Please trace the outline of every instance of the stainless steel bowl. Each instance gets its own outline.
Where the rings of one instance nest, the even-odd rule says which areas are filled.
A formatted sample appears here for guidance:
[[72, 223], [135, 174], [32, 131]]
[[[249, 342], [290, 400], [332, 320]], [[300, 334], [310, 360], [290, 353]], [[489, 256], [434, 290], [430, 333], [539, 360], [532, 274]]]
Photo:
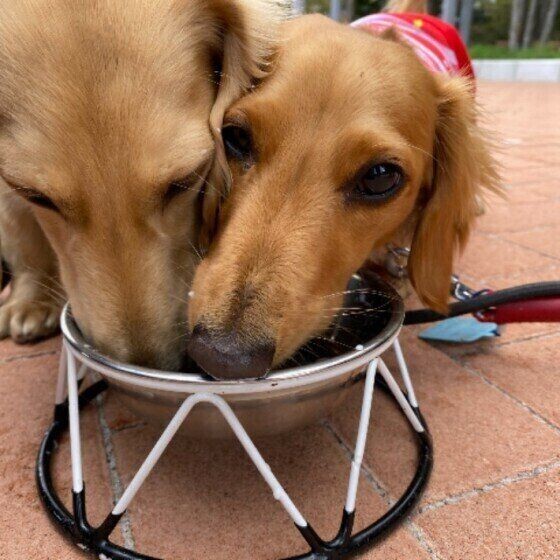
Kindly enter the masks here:
[[[139, 416], [156, 425], [165, 426], [185, 399], [195, 393], [205, 392], [219, 394], [226, 400], [250, 435], [255, 437], [276, 434], [294, 429], [325, 417], [342, 402], [351, 386], [363, 379], [365, 366], [389, 347], [398, 335], [404, 316], [404, 306], [398, 294], [387, 284], [368, 271], [353, 277], [349, 285], [345, 305], [354, 309], [351, 313], [339, 317], [331, 330], [326, 336], [314, 341], [312, 354], [304, 347], [298, 352], [296, 360], [304, 365], [271, 371], [265, 378], [234, 381], [214, 381], [199, 371], [184, 373], [155, 370], [118, 362], [98, 352], [85, 340], [67, 307], [62, 318], [62, 330], [65, 341], [77, 360], [103, 376], [123, 404]], [[227, 438], [233, 434], [218, 410], [211, 405], [200, 402], [191, 413], [180, 432], [190, 437]]]

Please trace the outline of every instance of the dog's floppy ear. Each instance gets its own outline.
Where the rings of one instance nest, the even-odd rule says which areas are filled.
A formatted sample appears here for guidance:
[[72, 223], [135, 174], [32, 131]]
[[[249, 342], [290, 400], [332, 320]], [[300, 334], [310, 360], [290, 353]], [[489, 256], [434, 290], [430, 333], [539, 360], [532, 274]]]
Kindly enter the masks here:
[[456, 251], [464, 246], [475, 217], [480, 213], [485, 190], [499, 191], [496, 166], [490, 151], [490, 145], [484, 132], [477, 123], [477, 113], [471, 81], [463, 78], [435, 77], [441, 81], [439, 87], [440, 93], [433, 154], [434, 158], [432, 178], [413, 238], [408, 268], [411, 281], [421, 300], [430, 307], [441, 312], [446, 312], [454, 257]]
[[270, 59], [276, 45], [278, 28], [287, 13], [286, 2], [282, 0], [210, 0], [209, 5], [216, 24], [216, 33], [217, 43], [215, 47], [219, 68], [216, 73], [217, 91], [216, 98], [210, 116], [210, 127], [214, 138], [216, 149], [215, 162], [208, 179], [210, 186], [204, 194], [202, 209], [203, 217], [201, 236], [201, 243], [206, 246], [210, 240], [217, 218], [217, 212], [220, 202], [230, 182], [230, 175], [221, 136], [221, 128], [225, 112], [231, 104], [249, 90], [254, 81], [264, 77], [268, 70]]

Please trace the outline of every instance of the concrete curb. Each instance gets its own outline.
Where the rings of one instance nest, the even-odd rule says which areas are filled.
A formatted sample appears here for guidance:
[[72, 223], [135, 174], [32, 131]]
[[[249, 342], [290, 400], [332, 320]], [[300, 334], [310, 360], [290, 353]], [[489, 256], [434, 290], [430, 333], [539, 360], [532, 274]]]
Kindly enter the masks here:
[[560, 59], [525, 59], [503, 60], [485, 59], [483, 60], [473, 60], [474, 67], [477, 78], [488, 81], [523, 82], [553, 82], [560, 83]]

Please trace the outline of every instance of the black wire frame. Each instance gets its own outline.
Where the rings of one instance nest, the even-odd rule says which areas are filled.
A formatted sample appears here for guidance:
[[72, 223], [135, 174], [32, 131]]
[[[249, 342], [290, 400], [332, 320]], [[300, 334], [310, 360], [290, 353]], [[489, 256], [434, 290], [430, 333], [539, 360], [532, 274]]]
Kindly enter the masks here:
[[[121, 516], [110, 514], [99, 527], [92, 527], [87, 520], [86, 510], [85, 489], [78, 493], [73, 492], [73, 514], [68, 511], [55, 491], [51, 472], [52, 458], [62, 434], [68, 429], [69, 420], [68, 411], [68, 402], [55, 405], [54, 419], [46, 432], [39, 449], [36, 466], [36, 482], [41, 500], [55, 525], [64, 535], [83, 550], [107, 560], [162, 560], [155, 557], [144, 555], [112, 543], [109, 539]], [[416, 433], [418, 462], [414, 477], [402, 495], [384, 515], [367, 527], [352, 535], [354, 516], [354, 512], [343, 511], [340, 528], [336, 537], [330, 541], [323, 541], [309, 524], [304, 527], [296, 526], [310, 547], [309, 552], [282, 560], [340, 560], [372, 546], [390, 534], [406, 517], [418, 502], [428, 482], [433, 464], [433, 446], [427, 425], [418, 408], [412, 408], [426, 431]], [[80, 409], [87, 405], [108, 387], [104, 380], [97, 382], [81, 392], [79, 399]], [[379, 377], [376, 383], [382, 389], [392, 395], [383, 381]]]

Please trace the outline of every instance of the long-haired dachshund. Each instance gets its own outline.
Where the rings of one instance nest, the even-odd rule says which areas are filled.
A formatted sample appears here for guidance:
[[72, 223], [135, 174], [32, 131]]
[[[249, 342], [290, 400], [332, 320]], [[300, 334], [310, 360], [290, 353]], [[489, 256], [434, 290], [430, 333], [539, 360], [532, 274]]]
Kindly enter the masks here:
[[0, 0], [0, 234], [3, 256], [14, 275], [10, 295], [0, 308], [0, 335], [23, 343], [51, 334], [57, 327], [61, 299], [70, 299], [72, 311], [85, 335], [101, 350], [119, 359], [164, 368], [178, 368], [185, 350], [184, 307], [194, 263], [192, 246], [198, 237], [200, 189], [211, 189], [204, 179], [224, 157], [215, 148], [225, 108], [244, 93], [253, 79], [263, 75], [283, 11], [275, 0], [138, 0], [127, 2], [108, 0]]
[[[446, 310], [453, 259], [457, 248], [463, 246], [480, 207], [483, 191], [497, 189], [498, 180], [486, 137], [478, 123], [473, 83], [465, 51], [454, 28], [423, 14], [383, 14], [346, 26], [317, 15], [304, 16], [284, 24], [285, 37], [270, 77], [227, 110], [222, 134], [231, 169], [232, 187], [221, 209], [217, 235], [195, 275], [189, 307], [190, 352], [204, 369], [216, 377], [258, 376], [283, 361], [310, 338], [327, 328], [339, 309], [348, 280], [374, 250], [399, 236], [411, 235], [411, 253], [407, 269], [412, 283], [423, 302], [440, 311]], [[218, 204], [210, 197], [206, 200], [208, 217]]]

